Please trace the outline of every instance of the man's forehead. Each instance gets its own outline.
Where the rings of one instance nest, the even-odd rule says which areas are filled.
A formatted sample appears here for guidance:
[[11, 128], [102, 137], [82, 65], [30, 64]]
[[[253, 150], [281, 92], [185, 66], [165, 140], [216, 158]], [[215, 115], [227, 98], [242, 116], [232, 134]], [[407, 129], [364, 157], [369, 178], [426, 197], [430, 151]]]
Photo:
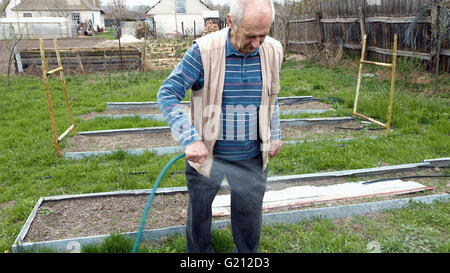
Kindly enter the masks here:
[[248, 13], [250, 14], [244, 14], [244, 16], [241, 22], [241, 26], [244, 26], [245, 28], [252, 29], [256, 29], [267, 28], [267, 26], [271, 27], [270, 26], [272, 22], [270, 13], [262, 14]]

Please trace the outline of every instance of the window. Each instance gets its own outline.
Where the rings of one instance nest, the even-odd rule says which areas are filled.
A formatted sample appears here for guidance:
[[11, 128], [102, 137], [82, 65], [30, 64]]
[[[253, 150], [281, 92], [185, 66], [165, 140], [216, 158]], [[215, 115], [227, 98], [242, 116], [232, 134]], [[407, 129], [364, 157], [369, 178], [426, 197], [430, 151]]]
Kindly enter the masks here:
[[186, 13], [186, 0], [176, 0], [176, 13]]
[[23, 17], [32, 17], [32, 13], [23, 13]]
[[79, 24], [81, 23], [80, 14], [81, 13], [72, 13], [72, 21], [77, 22], [75, 23]]

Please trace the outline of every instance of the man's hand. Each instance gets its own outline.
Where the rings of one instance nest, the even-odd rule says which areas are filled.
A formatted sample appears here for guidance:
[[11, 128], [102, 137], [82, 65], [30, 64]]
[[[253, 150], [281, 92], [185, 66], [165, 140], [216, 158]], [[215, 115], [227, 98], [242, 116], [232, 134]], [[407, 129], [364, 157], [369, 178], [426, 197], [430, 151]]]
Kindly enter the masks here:
[[185, 147], [185, 157], [186, 159], [195, 163], [202, 164], [205, 160], [209, 154], [207, 149], [203, 142], [199, 140]]
[[270, 149], [269, 154], [270, 157], [272, 157], [276, 156], [279, 152], [282, 146], [282, 141], [280, 140], [273, 140], [275, 141], [271, 141]]

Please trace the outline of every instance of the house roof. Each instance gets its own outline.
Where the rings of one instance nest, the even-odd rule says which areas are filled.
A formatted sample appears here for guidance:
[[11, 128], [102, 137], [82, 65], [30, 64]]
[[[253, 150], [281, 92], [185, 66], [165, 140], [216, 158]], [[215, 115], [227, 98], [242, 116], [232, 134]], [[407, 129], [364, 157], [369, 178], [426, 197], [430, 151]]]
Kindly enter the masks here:
[[11, 10], [16, 11], [52, 11], [56, 10], [63, 11], [79, 11], [88, 10], [90, 11], [95, 10], [99, 12], [100, 8], [95, 6], [90, 0], [24, 0]]

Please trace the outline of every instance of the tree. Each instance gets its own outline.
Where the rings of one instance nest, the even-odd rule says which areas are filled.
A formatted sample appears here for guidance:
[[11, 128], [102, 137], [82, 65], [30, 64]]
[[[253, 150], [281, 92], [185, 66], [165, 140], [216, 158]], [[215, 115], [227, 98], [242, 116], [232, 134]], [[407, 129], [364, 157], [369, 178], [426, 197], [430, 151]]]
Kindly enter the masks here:
[[115, 27], [119, 27], [120, 25], [120, 21], [126, 19], [130, 16], [130, 12], [124, 2], [124, 0], [111, 0], [109, 5], [105, 7], [105, 18], [111, 20], [115, 26]]
[[10, 81], [11, 67], [14, 55], [18, 53], [19, 49], [19, 43], [22, 38], [22, 34], [16, 34], [12, 25], [10, 25], [9, 34], [5, 34], [6, 30], [4, 27], [3, 31], [3, 35], [4, 37], [8, 37], [10, 38], [12, 43], [11, 47], [8, 46], [8, 43], [5, 43], [5, 45], [6, 49], [10, 52], [8, 61], [7, 78], [7, 84], [8, 88], [10, 85]]
[[441, 0], [433, 0], [421, 7], [417, 15], [405, 31], [404, 40], [407, 45], [414, 47], [416, 43], [419, 31], [418, 24], [422, 21], [424, 17], [429, 16], [431, 17], [431, 25], [432, 29], [431, 38], [431, 42], [429, 43], [430, 53], [432, 61], [432, 69], [435, 73], [435, 82], [434, 87], [436, 91], [438, 83], [438, 76], [440, 61], [440, 55], [442, 44], [449, 40], [450, 36], [450, 12], [446, 5], [450, 5]]

